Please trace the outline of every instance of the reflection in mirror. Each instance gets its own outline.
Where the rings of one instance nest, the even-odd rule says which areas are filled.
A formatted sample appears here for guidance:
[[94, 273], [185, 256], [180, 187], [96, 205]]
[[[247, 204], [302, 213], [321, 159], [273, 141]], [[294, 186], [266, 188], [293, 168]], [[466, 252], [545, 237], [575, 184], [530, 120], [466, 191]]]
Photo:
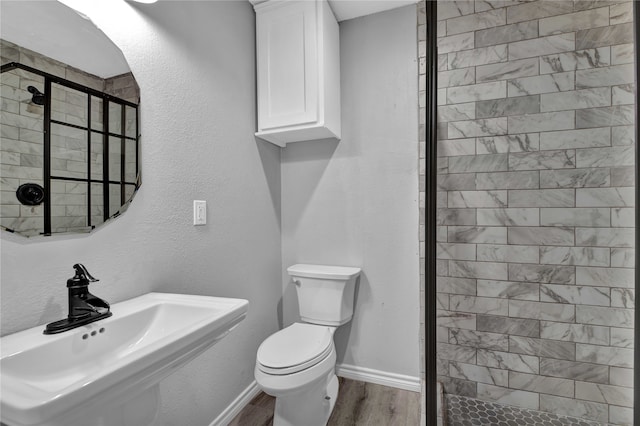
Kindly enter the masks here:
[[[92, 23], [60, 3], [49, 1], [3, 1], [1, 5], [0, 47], [2, 70], [0, 77], [1, 114], [0, 173], [0, 227], [27, 236], [69, 232], [87, 232], [126, 210], [140, 184], [139, 134], [138, 117], [139, 89], [120, 51]], [[33, 28], [41, 28], [44, 34], [34, 35]], [[29, 26], [23, 25], [28, 18]]]

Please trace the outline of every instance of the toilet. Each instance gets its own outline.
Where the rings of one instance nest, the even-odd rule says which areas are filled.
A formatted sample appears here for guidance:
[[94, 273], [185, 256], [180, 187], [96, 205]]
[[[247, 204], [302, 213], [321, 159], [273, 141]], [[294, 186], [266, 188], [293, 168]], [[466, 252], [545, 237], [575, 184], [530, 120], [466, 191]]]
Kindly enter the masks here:
[[296, 264], [287, 269], [296, 287], [298, 298], [301, 322], [297, 322], [277, 332], [266, 339], [258, 348], [255, 372], [255, 378], [262, 391], [276, 398], [273, 426], [325, 426], [335, 405], [338, 392], [338, 381], [335, 373], [336, 353], [333, 337], [335, 329], [351, 320], [353, 313], [355, 282], [361, 271], [361, 268], [305, 264]]

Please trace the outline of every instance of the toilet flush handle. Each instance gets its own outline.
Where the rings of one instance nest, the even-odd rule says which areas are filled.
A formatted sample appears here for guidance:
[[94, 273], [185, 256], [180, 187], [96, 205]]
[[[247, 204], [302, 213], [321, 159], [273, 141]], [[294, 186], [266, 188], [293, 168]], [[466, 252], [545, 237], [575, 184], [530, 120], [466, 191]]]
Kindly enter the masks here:
[[293, 283], [298, 286], [302, 285], [301, 284], [300, 280], [294, 279], [293, 278]]

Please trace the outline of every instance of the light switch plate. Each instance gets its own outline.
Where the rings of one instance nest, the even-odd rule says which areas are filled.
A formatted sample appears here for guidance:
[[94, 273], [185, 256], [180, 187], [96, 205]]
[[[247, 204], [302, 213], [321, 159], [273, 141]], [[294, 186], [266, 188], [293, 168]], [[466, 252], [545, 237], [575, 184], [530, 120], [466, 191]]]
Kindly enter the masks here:
[[202, 200], [194, 200], [193, 205], [193, 225], [206, 225], [206, 201]]

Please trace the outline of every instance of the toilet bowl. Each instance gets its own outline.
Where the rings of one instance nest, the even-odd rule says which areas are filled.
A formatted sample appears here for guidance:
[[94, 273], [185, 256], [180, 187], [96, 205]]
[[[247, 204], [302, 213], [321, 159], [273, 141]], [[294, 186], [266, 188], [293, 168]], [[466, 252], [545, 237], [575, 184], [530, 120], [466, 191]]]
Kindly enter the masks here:
[[274, 416], [274, 426], [325, 426], [335, 405], [338, 392], [338, 381], [335, 373], [336, 351], [333, 336], [337, 327], [349, 321], [352, 316], [355, 281], [360, 272], [359, 268], [298, 264], [287, 269], [296, 286], [299, 299], [300, 315], [303, 322], [296, 322], [268, 337], [260, 346], [258, 350], [254, 373], [257, 383], [264, 392], [277, 398]]

